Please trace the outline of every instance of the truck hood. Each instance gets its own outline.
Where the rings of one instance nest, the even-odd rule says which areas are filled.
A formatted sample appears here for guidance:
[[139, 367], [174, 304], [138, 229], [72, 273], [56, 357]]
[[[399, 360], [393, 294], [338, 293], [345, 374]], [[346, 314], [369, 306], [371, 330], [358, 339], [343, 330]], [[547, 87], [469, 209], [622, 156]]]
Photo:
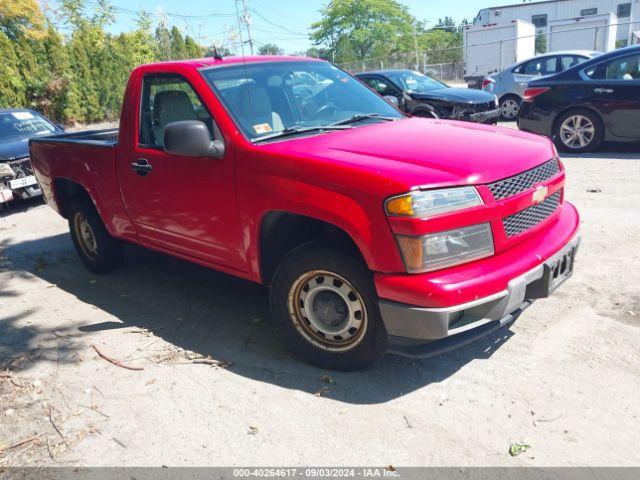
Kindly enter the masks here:
[[340, 163], [352, 170], [355, 177], [360, 172], [382, 177], [388, 180], [389, 188], [424, 186], [430, 187], [488, 183], [511, 176], [539, 165], [552, 158], [555, 152], [549, 139], [516, 130], [466, 122], [420, 118], [410, 118], [392, 122], [378, 123], [346, 130], [330, 132], [315, 136], [262, 145], [284, 155], [295, 155], [301, 159], [313, 157], [317, 159]]
[[15, 137], [5, 140], [7, 141], [0, 141], [0, 162], [5, 162], [29, 156], [28, 139], [19, 137]]
[[464, 103], [469, 104], [486, 103], [494, 101], [495, 99], [494, 95], [481, 90], [462, 88], [445, 88], [447, 87], [420, 93], [416, 92], [409, 93], [413, 99], [420, 100], [431, 100], [433, 99], [455, 103]]

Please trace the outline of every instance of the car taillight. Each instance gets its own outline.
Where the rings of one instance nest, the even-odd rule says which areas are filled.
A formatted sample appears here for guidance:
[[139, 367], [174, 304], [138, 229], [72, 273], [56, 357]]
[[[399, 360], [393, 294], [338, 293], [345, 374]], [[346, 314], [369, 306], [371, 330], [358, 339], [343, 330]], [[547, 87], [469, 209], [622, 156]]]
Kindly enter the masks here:
[[535, 97], [550, 90], [550, 88], [548, 87], [533, 87], [531, 88], [527, 88], [524, 93], [523, 97], [523, 101], [528, 102], [532, 101]]
[[482, 82], [482, 87], [483, 89], [489, 85], [496, 82], [494, 80], [489, 78], [484, 78]]

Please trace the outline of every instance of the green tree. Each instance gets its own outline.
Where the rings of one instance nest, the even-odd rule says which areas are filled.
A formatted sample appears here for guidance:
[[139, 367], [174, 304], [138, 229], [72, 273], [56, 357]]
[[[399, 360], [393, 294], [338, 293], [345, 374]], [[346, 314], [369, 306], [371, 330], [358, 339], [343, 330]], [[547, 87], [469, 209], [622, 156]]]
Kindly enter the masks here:
[[156, 29], [155, 34], [155, 40], [156, 58], [161, 61], [172, 60], [171, 35], [169, 30], [165, 24], [161, 22]]
[[258, 53], [260, 55], [283, 55], [284, 51], [279, 47], [275, 44], [271, 43], [268, 43], [263, 45], [259, 48]]
[[367, 58], [373, 55], [388, 55], [411, 50], [413, 43], [413, 27], [416, 21], [408, 12], [407, 8], [394, 0], [332, 0], [321, 12], [324, 19], [311, 25], [311, 39], [316, 45], [326, 47], [337, 62], [350, 61], [346, 58], [352, 56], [359, 60]]
[[191, 58], [189, 59], [198, 58], [202, 58], [204, 55], [204, 50], [191, 36], [186, 36], [185, 39], [186, 58]]
[[36, 0], [2, 0], [0, 3], [0, 32], [4, 33], [8, 39], [13, 40], [23, 35], [38, 37], [44, 32], [44, 16]]
[[0, 107], [7, 108], [11, 107], [22, 106], [25, 99], [25, 87], [23, 79], [20, 73], [20, 67], [13, 43], [7, 36], [4, 31], [0, 31], [0, 57], [2, 60], [0, 63]]
[[538, 54], [546, 53], [547, 49], [547, 42], [546, 33], [538, 33], [536, 37], [535, 38], [535, 53]]
[[173, 26], [170, 32], [170, 59], [175, 60], [185, 59], [189, 57], [188, 56], [186, 48], [185, 41], [179, 29], [175, 26]]

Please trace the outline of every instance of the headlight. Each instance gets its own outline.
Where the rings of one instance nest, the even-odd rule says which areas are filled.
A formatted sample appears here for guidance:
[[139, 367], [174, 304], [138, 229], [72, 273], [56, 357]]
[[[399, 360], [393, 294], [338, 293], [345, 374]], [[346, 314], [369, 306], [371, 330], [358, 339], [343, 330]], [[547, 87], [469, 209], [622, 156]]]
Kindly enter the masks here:
[[3, 178], [8, 177], [12, 178], [16, 175], [11, 167], [11, 166], [6, 163], [0, 163], [0, 178]]
[[425, 191], [418, 191], [403, 195], [391, 198], [386, 203], [386, 210], [388, 214], [393, 216], [426, 217], [480, 205], [484, 204], [483, 203], [477, 191], [474, 187], [460, 187], [456, 188], [444, 189]]
[[441, 269], [494, 255], [494, 244], [490, 224], [486, 223], [417, 237], [403, 236], [396, 236], [406, 268], [409, 273], [421, 273]]

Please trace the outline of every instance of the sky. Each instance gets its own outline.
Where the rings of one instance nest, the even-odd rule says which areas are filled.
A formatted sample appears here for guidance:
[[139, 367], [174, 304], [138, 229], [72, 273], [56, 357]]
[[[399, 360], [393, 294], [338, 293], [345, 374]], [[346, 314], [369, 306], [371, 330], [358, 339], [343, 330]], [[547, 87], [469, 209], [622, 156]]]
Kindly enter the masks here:
[[[150, 12], [156, 21], [164, 17], [169, 25], [179, 27], [185, 35], [191, 35], [204, 45], [217, 44], [227, 44], [230, 48], [235, 40], [235, 48], [231, 48], [234, 54], [239, 47], [237, 23], [235, 13], [236, 0], [109, 0], [116, 9], [117, 22], [108, 28], [112, 33], [117, 33], [135, 28], [136, 10], [144, 10]], [[312, 46], [308, 38], [308, 27], [321, 18], [320, 9], [327, 4], [329, 0], [246, 0], [252, 20], [252, 36], [257, 47], [266, 43], [275, 43], [287, 53], [301, 52]], [[400, 0], [418, 20], [427, 21], [427, 26], [436, 24], [438, 19], [448, 15], [458, 22], [465, 18], [472, 20], [480, 8], [492, 5], [481, 0], [456, 0], [452, 1], [414, 0]], [[86, 0], [87, 5], [95, 4], [95, 0]], [[238, 0], [238, 6], [242, 11], [242, 0]], [[249, 54], [249, 48], [246, 44], [245, 53]], [[247, 40], [245, 32], [243, 40]]]

